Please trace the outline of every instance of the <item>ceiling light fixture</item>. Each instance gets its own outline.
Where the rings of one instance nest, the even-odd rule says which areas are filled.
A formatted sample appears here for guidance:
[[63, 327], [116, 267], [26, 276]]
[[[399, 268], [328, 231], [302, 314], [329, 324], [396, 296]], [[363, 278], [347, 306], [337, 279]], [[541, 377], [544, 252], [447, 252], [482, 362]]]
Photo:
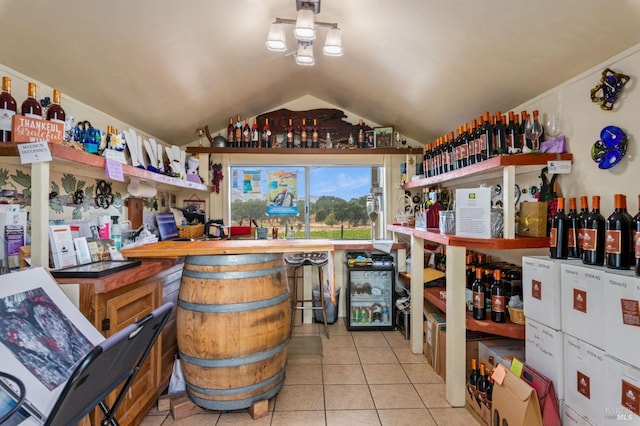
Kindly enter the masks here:
[[314, 15], [318, 14], [320, 10], [320, 0], [296, 0], [297, 19], [276, 18], [270, 27], [266, 44], [268, 49], [272, 51], [286, 51], [286, 37], [284, 28], [284, 24], [288, 24], [295, 25], [294, 31], [294, 35], [298, 44], [297, 51], [292, 53], [297, 64], [307, 66], [314, 65], [315, 62], [313, 54], [313, 43], [316, 38], [316, 28], [328, 28], [323, 53], [328, 56], [341, 56], [343, 52], [341, 37], [341, 31], [336, 23], [319, 22], [314, 20]]

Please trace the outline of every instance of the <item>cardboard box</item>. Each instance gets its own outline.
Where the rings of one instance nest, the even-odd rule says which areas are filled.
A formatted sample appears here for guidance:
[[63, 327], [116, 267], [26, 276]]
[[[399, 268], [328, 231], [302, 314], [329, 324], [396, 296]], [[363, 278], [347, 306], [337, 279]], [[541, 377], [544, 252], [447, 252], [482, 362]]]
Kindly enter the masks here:
[[446, 381], [446, 327], [443, 327], [438, 330], [437, 339], [436, 352], [436, 360], [434, 368], [437, 373]]
[[547, 202], [520, 202], [520, 215], [518, 225], [518, 236], [539, 237], [547, 236], [547, 225], [548, 207]]
[[[503, 366], [499, 364], [493, 372], [494, 382], [492, 404], [492, 418], [489, 424], [498, 425], [514, 425], [543, 426], [542, 419], [538, 398], [534, 389], [529, 385]], [[504, 379], [499, 381], [499, 372], [504, 371]]]
[[[524, 341], [515, 339], [503, 338], [505, 339], [491, 339], [478, 342], [478, 351], [479, 363], [484, 363], [490, 372], [494, 365], [503, 364], [506, 368], [510, 368], [512, 359], [517, 358], [524, 363], [525, 361], [525, 346]], [[491, 356], [495, 362], [491, 363], [490, 361]]]
[[562, 319], [562, 330], [567, 333], [601, 349], [605, 348], [605, 318], [603, 301], [605, 284], [605, 272], [603, 268], [563, 263], [561, 267]]
[[604, 319], [605, 335], [605, 348], [608, 354], [625, 362], [640, 367], [640, 277], [635, 277], [632, 271], [625, 271], [620, 273], [607, 271], [604, 289], [604, 305], [605, 315]]
[[438, 331], [446, 326], [446, 318], [443, 314], [435, 313], [429, 313], [427, 316], [425, 334], [425, 355], [429, 364], [433, 367], [436, 372], [438, 371], [438, 360], [437, 356], [438, 352]]
[[640, 369], [632, 366], [610, 356], [606, 354], [605, 359], [605, 387], [604, 392], [605, 398], [602, 405], [604, 412], [604, 425], [640, 425]]
[[589, 422], [586, 418], [582, 416], [568, 405], [564, 401], [561, 405], [562, 417], [562, 424], [565, 426], [594, 426], [594, 424]]
[[483, 423], [488, 425], [490, 421], [491, 417], [491, 403], [487, 401], [482, 401], [477, 397], [477, 392], [473, 392], [469, 387], [467, 382], [465, 396], [467, 409], [471, 412], [478, 422]]
[[604, 392], [605, 382], [605, 352], [575, 337], [564, 333], [564, 364], [565, 390], [564, 399], [575, 411], [595, 424], [604, 424], [604, 411], [601, 406], [605, 398]]
[[561, 262], [568, 262], [543, 257], [523, 256], [522, 260], [523, 274], [522, 284], [523, 288], [523, 293], [524, 313], [527, 320], [531, 319], [539, 322], [557, 330], [562, 329], [561, 304], [561, 291], [560, 270]]
[[525, 327], [525, 345], [526, 363], [548, 378], [553, 381], [558, 400], [564, 400], [564, 357], [563, 353], [564, 339], [562, 332], [551, 328], [535, 321], [527, 319]]

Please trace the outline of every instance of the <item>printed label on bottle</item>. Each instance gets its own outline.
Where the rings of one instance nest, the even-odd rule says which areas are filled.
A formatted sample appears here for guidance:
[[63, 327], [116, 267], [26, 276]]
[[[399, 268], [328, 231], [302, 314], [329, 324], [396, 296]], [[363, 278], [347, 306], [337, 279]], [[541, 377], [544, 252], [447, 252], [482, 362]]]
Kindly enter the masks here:
[[579, 371], [577, 371], [577, 391], [588, 399], [590, 399], [590, 377], [586, 375]]
[[636, 300], [626, 299], [621, 299], [621, 307], [623, 324], [627, 325], [640, 327], [640, 301]]
[[487, 138], [486, 134], [482, 134], [479, 140], [480, 142], [477, 152], [482, 152], [486, 150], [487, 148]]
[[555, 248], [557, 245], [557, 228], [551, 228], [550, 231], [550, 247]]
[[492, 311], [495, 312], [505, 312], [505, 300], [504, 296], [492, 295]]
[[579, 289], [573, 288], [573, 309], [587, 314], [587, 292]]
[[540, 300], [542, 299], [542, 294], [541, 296], [542, 288], [542, 284], [541, 282], [536, 280], [532, 280], [531, 289], [531, 294], [533, 298]]
[[588, 251], [596, 251], [597, 237], [597, 229], [583, 229], [583, 244], [582, 249]]
[[583, 248], [584, 238], [584, 229], [580, 228], [577, 233], [578, 242], [578, 246], [579, 248]]
[[568, 247], [571, 248], [575, 248], [576, 246], [576, 229], [574, 228], [570, 228], [568, 234]]
[[481, 309], [485, 309], [485, 300], [484, 292], [473, 292], [473, 307], [476, 308]]
[[621, 231], [617, 230], [607, 230], [605, 233], [605, 252], [613, 254], [621, 254]]
[[468, 156], [470, 157], [475, 155], [476, 149], [476, 142], [477, 140], [473, 139], [475, 140], [471, 140], [468, 145]]
[[640, 232], [634, 231], [633, 234], [633, 238], [635, 250], [635, 257], [639, 259], [640, 259]]
[[635, 414], [640, 415], [640, 388], [622, 379], [622, 391], [621, 400], [622, 406], [626, 408]]
[[15, 115], [15, 111], [4, 109], [0, 109], [0, 131], [11, 131], [12, 129], [12, 117]]
[[513, 134], [508, 134], [506, 135], [507, 151], [509, 153], [511, 153], [515, 151], [515, 142]]
[[465, 143], [460, 146], [460, 158], [463, 159], [467, 159], [469, 154], [468, 153], [468, 145]]

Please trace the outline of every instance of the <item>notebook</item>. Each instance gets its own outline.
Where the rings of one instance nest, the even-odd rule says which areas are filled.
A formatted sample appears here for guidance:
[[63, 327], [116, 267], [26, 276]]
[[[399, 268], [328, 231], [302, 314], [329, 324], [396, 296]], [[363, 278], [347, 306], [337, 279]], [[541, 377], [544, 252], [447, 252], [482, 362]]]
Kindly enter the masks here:
[[173, 212], [157, 212], [155, 216], [160, 241], [190, 241], [190, 238], [180, 238], [178, 232], [177, 224]]

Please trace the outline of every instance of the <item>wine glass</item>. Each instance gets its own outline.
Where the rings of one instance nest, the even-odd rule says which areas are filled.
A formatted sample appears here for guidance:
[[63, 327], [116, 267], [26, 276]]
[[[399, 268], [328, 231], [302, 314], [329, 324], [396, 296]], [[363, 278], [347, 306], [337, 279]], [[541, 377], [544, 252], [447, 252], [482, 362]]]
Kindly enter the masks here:
[[536, 151], [540, 149], [540, 143], [539, 138], [543, 132], [543, 128], [541, 124], [531, 114], [527, 119], [525, 126], [525, 137], [529, 140], [531, 144], [530, 150]]
[[559, 115], [555, 113], [552, 113], [548, 115], [545, 125], [545, 133], [552, 139], [554, 139], [562, 134], [562, 123]]

